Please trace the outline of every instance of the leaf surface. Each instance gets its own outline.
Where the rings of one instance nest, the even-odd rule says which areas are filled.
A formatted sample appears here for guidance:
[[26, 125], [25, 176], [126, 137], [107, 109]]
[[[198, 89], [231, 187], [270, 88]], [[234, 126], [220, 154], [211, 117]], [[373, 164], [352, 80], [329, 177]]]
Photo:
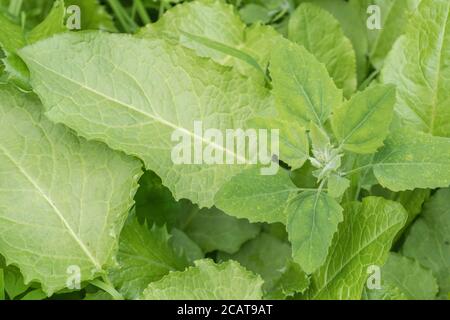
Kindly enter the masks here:
[[79, 268], [82, 281], [91, 280], [110, 263], [117, 245], [118, 237], [124, 221], [132, 204], [141, 170], [139, 161], [108, 149], [104, 144], [87, 142], [83, 139], [75, 136], [66, 128], [60, 125], [54, 125], [40, 114], [41, 105], [35, 96], [23, 94], [8, 86], [0, 85], [0, 92], [0, 172], [0, 253], [4, 255], [8, 264], [18, 265], [25, 278], [25, 283], [35, 280], [41, 282], [44, 290], [48, 295], [66, 286], [68, 268], [72, 266]]
[[263, 282], [261, 278], [247, 270], [234, 261], [225, 262], [220, 264], [215, 264], [212, 260], [207, 259], [195, 261], [195, 267], [191, 267], [181, 272], [173, 272], [162, 279], [156, 282], [151, 283], [144, 292], [143, 298], [147, 300], [257, 300], [262, 299], [262, 288]]
[[367, 276], [367, 268], [372, 265], [383, 265], [387, 258], [394, 238], [397, 233], [403, 226], [407, 218], [407, 214], [400, 204], [377, 197], [365, 197], [362, 203], [353, 203], [347, 206], [344, 211], [344, 222], [339, 225], [338, 231], [334, 238], [325, 263], [311, 276], [311, 287], [305, 296], [310, 299], [330, 299], [347, 300], [360, 299]]
[[407, 26], [405, 33], [395, 44], [386, 61], [382, 74], [382, 82], [396, 84], [398, 90], [398, 102], [396, 106], [396, 111], [405, 123], [417, 129], [433, 135], [450, 137], [450, 109], [449, 105], [450, 101], [450, 2], [443, 0], [423, 0]]

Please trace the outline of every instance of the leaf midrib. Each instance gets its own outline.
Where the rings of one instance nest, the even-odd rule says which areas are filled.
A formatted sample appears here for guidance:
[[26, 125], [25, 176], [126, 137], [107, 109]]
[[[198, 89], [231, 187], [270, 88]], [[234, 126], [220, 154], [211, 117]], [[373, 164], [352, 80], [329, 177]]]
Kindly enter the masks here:
[[13, 164], [27, 180], [31, 183], [33, 187], [43, 198], [49, 205], [56, 214], [63, 224], [71, 236], [94, 265], [98, 270], [102, 270], [101, 264], [97, 260], [92, 254], [82, 240], [77, 235], [72, 228], [68, 222], [64, 217], [62, 213], [52, 200], [32, 177], [25, 171], [8, 151], [0, 144], [0, 149], [5, 155]]
[[[46, 66], [34, 59], [33, 60], [29, 55], [26, 59], [40, 66], [44, 69], [56, 75], [57, 76], [66, 80], [109, 101], [113, 102], [153, 120], [171, 128], [175, 130], [179, 130], [195, 139], [202, 141], [202, 142], [226, 153], [234, 157], [238, 160], [247, 163], [247, 159], [236, 153], [213, 142], [206, 140], [185, 128], [177, 125], [160, 117], [151, 114], [139, 109], [132, 105], [121, 101], [114, 98], [85, 85], [58, 72]], [[146, 94], [145, 97], [148, 103], [151, 104]]]

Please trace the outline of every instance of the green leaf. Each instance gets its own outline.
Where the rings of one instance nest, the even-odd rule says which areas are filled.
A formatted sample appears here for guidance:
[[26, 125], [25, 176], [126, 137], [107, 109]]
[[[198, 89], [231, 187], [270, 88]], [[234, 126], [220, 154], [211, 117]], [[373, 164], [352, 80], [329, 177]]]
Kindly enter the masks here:
[[366, 34], [366, 21], [360, 21], [358, 8], [354, 6], [352, 2], [331, 0], [295, 0], [301, 3], [305, 2], [309, 2], [319, 6], [333, 15], [339, 22], [343, 30], [346, 37], [351, 40], [355, 52], [358, 78], [358, 83], [362, 83], [366, 78], [368, 70], [367, 52], [368, 50], [368, 42]]
[[[431, 271], [421, 266], [417, 261], [407, 258], [395, 253], [391, 253], [386, 263], [381, 269], [382, 285], [382, 290], [386, 288], [393, 287], [398, 288], [409, 300], [431, 300], [435, 298], [438, 291], [438, 287], [435, 279]], [[370, 294], [378, 289], [367, 290]]]
[[[292, 265], [291, 248], [289, 244], [278, 239], [266, 233], [261, 233], [258, 237], [248, 242], [236, 253], [232, 255], [224, 254], [220, 254], [219, 258], [223, 260], [234, 260], [238, 262], [247, 269], [257, 274], [261, 275], [264, 281], [264, 286], [265, 298], [272, 299], [283, 299], [296, 293], [302, 292], [308, 287], [308, 279], [306, 275], [300, 268], [296, 268]], [[287, 282], [288, 279], [293, 281], [290, 283]]]
[[[430, 190], [426, 189], [416, 189], [407, 191], [397, 192], [393, 192], [387, 189], [382, 188], [382, 187], [378, 185], [371, 189], [371, 195], [384, 197], [386, 199], [398, 202], [405, 208], [408, 213], [408, 219], [402, 231], [408, 227], [422, 211], [422, 207], [424, 203], [430, 196]], [[402, 232], [399, 233], [400, 236]]]
[[288, 38], [293, 41], [302, 45], [321, 62], [324, 63], [330, 75], [334, 80], [338, 88], [343, 89], [344, 95], [348, 98], [356, 89], [357, 82], [356, 71], [356, 60], [354, 51], [351, 42], [344, 34], [339, 23], [330, 13], [316, 5], [308, 3], [304, 3], [299, 6], [291, 16], [288, 29]]
[[[249, 161], [232, 148], [220, 145], [204, 137], [194, 129], [196, 121], [202, 121], [203, 129], [214, 128], [222, 132], [227, 129], [244, 128], [247, 120], [271, 106], [266, 90], [247, 80], [235, 71], [197, 57], [190, 51], [157, 39], [137, 39], [128, 35], [99, 33], [66, 33], [25, 48], [20, 53], [30, 69], [33, 88], [40, 96], [47, 109], [46, 115], [53, 121], [62, 123], [74, 129], [82, 136], [104, 142], [113, 148], [141, 158], [147, 168], [157, 173], [176, 199], [187, 198], [203, 207], [213, 205], [214, 195], [229, 178], [243, 169], [244, 165], [236, 165], [236, 159]], [[175, 146], [180, 145], [190, 150], [192, 145], [201, 145], [201, 152], [212, 148], [222, 156], [220, 164], [194, 164], [180, 165], [174, 164], [172, 154]], [[234, 164], [223, 164], [226, 155], [232, 158]], [[179, 142], [172, 141], [174, 133]], [[188, 162], [195, 163], [191, 156]], [[98, 55], [97, 48], [102, 51]]]
[[150, 225], [155, 223], [159, 226], [165, 226], [170, 230], [179, 224], [180, 218], [190, 211], [195, 210], [193, 205], [185, 199], [181, 199], [180, 201], [175, 201], [169, 189], [162, 185], [161, 179], [153, 172], [147, 170], [141, 178], [139, 182], [140, 186], [135, 197], [135, 205], [136, 215], [140, 222], [148, 221]]
[[374, 172], [377, 179], [381, 185], [393, 191], [399, 191], [412, 190], [416, 188], [431, 188], [446, 187], [450, 185], [450, 139], [446, 138], [436, 137], [423, 133], [410, 130], [405, 129], [394, 132], [385, 142], [385, 146], [376, 154], [374, 161]]
[[0, 145], [0, 201], [3, 205], [0, 209], [0, 253], [6, 258], [7, 264], [13, 263], [19, 267], [25, 278], [25, 283], [35, 280], [41, 282], [44, 290], [48, 295], [66, 286], [67, 271], [69, 266], [76, 266], [80, 269], [82, 281], [89, 280], [102, 271], [111, 261], [121, 227], [129, 209], [133, 203], [132, 198], [137, 186], [137, 180], [141, 174], [140, 163], [134, 159], [108, 149], [103, 144], [87, 142], [83, 139], [76, 137], [63, 126], [52, 124], [40, 114], [41, 105], [34, 95], [25, 95], [10, 87], [0, 85], [0, 134], [2, 138]]
[[333, 108], [341, 104], [343, 99], [341, 90], [337, 89], [324, 66], [311, 54], [307, 50], [300, 46], [289, 42], [286, 39], [273, 49], [270, 71], [273, 81], [273, 93], [276, 100], [276, 106], [281, 117], [286, 120], [295, 121], [307, 129], [310, 121], [322, 126], [328, 118]]
[[447, 293], [450, 292], [450, 189], [441, 189], [425, 204], [424, 211], [412, 226], [405, 241], [402, 251], [405, 256], [414, 258], [422, 265], [432, 270], [438, 281], [440, 289], [439, 293], [441, 298], [445, 298]]
[[342, 209], [336, 201], [325, 193], [319, 190], [317, 191], [307, 191], [302, 193], [297, 197], [291, 201], [288, 208], [287, 229], [292, 247], [292, 254], [295, 262], [297, 262], [306, 273], [311, 274], [324, 263], [334, 234], [337, 231], [338, 225], [342, 220]]
[[334, 239], [325, 263], [311, 276], [311, 287], [304, 297], [311, 299], [333, 299], [346, 300], [360, 299], [367, 276], [367, 268], [372, 265], [383, 265], [387, 258], [392, 245], [393, 240], [397, 233], [403, 226], [408, 216], [400, 204], [377, 197], [365, 197], [361, 203], [355, 202], [347, 205], [344, 211], [344, 222], [339, 225], [339, 229]]
[[28, 45], [43, 39], [47, 38], [53, 35], [67, 30], [64, 24], [64, 20], [66, 12], [63, 1], [59, 0], [54, 2], [52, 9], [46, 18], [38, 25], [29, 32], [26, 37]]
[[316, 124], [312, 121], [311, 121], [309, 134], [311, 141], [313, 152], [324, 152], [328, 149], [330, 148], [331, 144], [330, 138], [325, 130], [321, 128]]
[[4, 271], [1, 267], [0, 269], [0, 301], [5, 300], [5, 286]]
[[255, 224], [251, 224], [245, 219], [237, 219], [226, 214], [215, 208], [210, 209], [203, 209], [193, 216], [188, 216], [184, 222], [182, 222], [183, 230], [190, 238], [196, 242], [205, 253], [211, 252], [217, 250], [223, 251], [231, 254], [237, 252], [243, 243], [256, 237], [260, 231], [260, 227]]
[[23, 297], [19, 300], [26, 300], [30, 301], [35, 300], [43, 300], [48, 297], [47, 296], [46, 293], [39, 288], [37, 289], [35, 289], [29, 292]]
[[151, 283], [144, 292], [143, 299], [150, 300], [257, 300], [262, 299], [263, 294], [262, 289], [263, 282], [260, 277], [246, 270], [236, 262], [232, 261], [216, 264], [211, 260], [199, 260], [195, 262], [195, 267], [191, 267], [182, 272], [173, 272], [156, 282]]
[[288, 172], [280, 169], [276, 175], [265, 176], [260, 174], [258, 168], [250, 168], [235, 176], [227, 183], [223, 186], [221, 190], [217, 193], [215, 201], [218, 208], [229, 214], [239, 218], [245, 218], [252, 222], [279, 222], [286, 223], [286, 209], [290, 200], [297, 194], [299, 190], [292, 182], [289, 176]]
[[230, 66], [234, 66], [242, 73], [258, 80], [266, 78], [264, 72], [268, 63], [271, 48], [281, 37], [273, 28], [257, 24], [251, 27], [247, 28], [240, 18], [233, 6], [219, 0], [200, 0], [180, 4], [167, 11], [156, 23], [148, 25], [138, 32], [139, 37], [149, 38], [162, 36], [177, 40], [182, 45], [194, 50], [199, 56], [212, 58], [217, 63]]
[[408, 300], [408, 297], [397, 287], [393, 285], [389, 284], [384, 284], [382, 288], [381, 289], [373, 290], [369, 290], [365, 286], [362, 296], [362, 300]]
[[383, 143], [388, 134], [391, 122], [395, 100], [395, 86], [375, 85], [362, 92], [357, 93], [347, 102], [340, 107], [336, 108], [331, 119], [331, 123], [334, 134], [344, 149], [352, 152], [366, 154], [374, 153]]
[[200, 247], [190, 238], [182, 231], [176, 228], [172, 228], [170, 242], [175, 251], [179, 252], [179, 255], [185, 256], [191, 265], [195, 261], [204, 258], [204, 254]]
[[328, 190], [328, 194], [333, 198], [337, 198], [341, 197], [350, 186], [350, 180], [347, 179], [336, 174], [333, 174], [329, 177], [328, 182], [327, 188]]
[[72, 5], [76, 5], [80, 7], [81, 17], [81, 30], [87, 30], [91, 29], [102, 30], [112, 32], [118, 31], [114, 25], [113, 19], [106, 10], [104, 6], [99, 4], [99, 0], [64, 0], [65, 5], [68, 9]]
[[0, 11], [0, 24], [2, 32], [0, 34], [0, 46], [5, 52], [7, 54], [16, 50], [24, 46], [25, 45], [25, 41], [21, 27], [17, 25], [11, 21]]
[[243, 243], [255, 237], [259, 233], [260, 227], [244, 219], [240, 219], [227, 215], [221, 211], [214, 207], [210, 209], [200, 209], [195, 205], [185, 200], [178, 202], [174, 200], [168, 189], [161, 185], [161, 180], [153, 173], [147, 172], [141, 180], [141, 187], [137, 193], [136, 206], [138, 210], [140, 221], [146, 220], [151, 223], [155, 223], [161, 226], [166, 225], [171, 232], [176, 228], [180, 229], [175, 233], [183, 232], [190, 242], [194, 241], [197, 249], [190, 248], [203, 256], [202, 251], [206, 253], [217, 250], [221, 250], [229, 253], [233, 253], [237, 251]]
[[141, 225], [135, 217], [130, 217], [123, 229], [120, 238], [119, 250], [117, 254], [118, 267], [111, 270], [110, 276], [116, 288], [120, 288], [120, 293], [127, 299], [137, 299], [150, 282], [159, 280], [171, 271], [182, 270], [188, 265], [187, 261], [177, 254], [169, 242], [170, 237], [165, 228], [154, 225], [150, 228], [146, 225]]
[[383, 82], [396, 84], [398, 93], [398, 102], [396, 106], [396, 111], [405, 123], [417, 129], [433, 135], [450, 137], [450, 110], [448, 106], [450, 99], [450, 70], [448, 66], [450, 62], [450, 17], [450, 2], [443, 0], [423, 0], [407, 26], [405, 33], [395, 44], [386, 61], [381, 77]]
[[290, 121], [286, 119], [270, 118], [265, 118], [260, 117], [251, 119], [247, 123], [250, 127], [254, 128], [270, 130], [279, 130], [279, 155], [275, 155], [282, 161], [290, 165], [292, 170], [302, 167], [309, 157], [309, 144], [308, 137], [305, 131], [305, 129], [296, 122]]
[[3, 271], [4, 281], [4, 288], [5, 292], [8, 296], [8, 298], [12, 300], [27, 291], [32, 284], [25, 285], [23, 277], [19, 270], [14, 266], [6, 266], [4, 259], [0, 255], [0, 267]]
[[381, 29], [372, 29], [366, 28], [369, 47], [368, 50], [368, 56], [373, 66], [378, 70], [383, 66], [385, 59], [395, 42], [404, 32], [410, 18], [412, 14], [421, 0], [407, 0], [403, 1], [389, 0], [350, 0], [351, 4], [359, 9], [361, 18], [364, 24], [367, 24], [367, 19], [371, 16], [368, 13], [368, 7], [371, 5], [377, 5], [380, 9]]

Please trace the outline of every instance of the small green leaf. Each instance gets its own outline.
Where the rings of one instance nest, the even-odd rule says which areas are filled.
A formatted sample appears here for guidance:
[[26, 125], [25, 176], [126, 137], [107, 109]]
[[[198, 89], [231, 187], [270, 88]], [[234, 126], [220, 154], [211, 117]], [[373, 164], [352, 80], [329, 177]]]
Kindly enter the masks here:
[[292, 245], [292, 252], [294, 261], [298, 263], [305, 272], [309, 274], [313, 272], [324, 263], [334, 234], [337, 230], [338, 225], [342, 220], [342, 209], [336, 201], [325, 193], [319, 190], [317, 191], [307, 191], [302, 193], [292, 201], [287, 209], [288, 214], [287, 227], [290, 241]]
[[115, 286], [120, 289], [120, 293], [127, 299], [137, 299], [149, 283], [160, 279], [171, 271], [182, 270], [189, 264], [181, 256], [176, 254], [169, 242], [169, 235], [164, 227], [159, 227], [155, 225], [150, 228], [146, 225], [140, 225], [136, 218], [131, 216], [124, 227], [120, 236], [119, 250], [117, 254], [118, 267], [110, 270], [110, 276]]
[[336, 174], [332, 174], [328, 179], [328, 186], [327, 184], [328, 193], [331, 197], [336, 198], [337, 198], [341, 197], [350, 186], [350, 180], [347, 179]]
[[289, 21], [288, 34], [288, 38], [297, 43], [302, 45], [321, 62], [324, 63], [330, 75], [334, 80], [338, 88], [343, 89], [344, 95], [348, 98], [356, 89], [357, 82], [356, 71], [356, 60], [354, 51], [351, 42], [344, 34], [338, 21], [329, 13], [325, 10], [314, 4], [305, 3], [300, 5], [292, 15]]
[[347, 102], [340, 107], [336, 108], [331, 119], [331, 123], [334, 134], [344, 149], [352, 152], [366, 154], [374, 153], [383, 143], [388, 134], [393, 114], [393, 110], [395, 102], [395, 87], [390, 85], [375, 85], [362, 92], [357, 93]]
[[270, 72], [273, 82], [273, 94], [276, 100], [276, 106], [279, 113], [282, 118], [292, 121], [298, 121], [303, 127], [308, 128], [310, 120], [322, 127], [331, 113], [332, 109], [340, 105], [343, 99], [341, 90], [337, 89], [333, 81], [330, 77], [325, 67], [310, 53], [303, 47], [285, 40], [281, 42], [273, 49], [270, 67]]

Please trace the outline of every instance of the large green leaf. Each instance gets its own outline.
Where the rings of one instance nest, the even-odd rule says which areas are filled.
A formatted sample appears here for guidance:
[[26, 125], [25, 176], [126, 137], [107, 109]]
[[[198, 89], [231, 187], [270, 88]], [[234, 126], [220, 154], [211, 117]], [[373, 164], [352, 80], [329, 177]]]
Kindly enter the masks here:
[[450, 8], [450, 2], [445, 0], [423, 0], [410, 21], [405, 33], [396, 43], [386, 61], [382, 74], [382, 82], [387, 83], [394, 83], [398, 89], [398, 103], [396, 107], [397, 112], [405, 123], [417, 129], [434, 135], [450, 137], [450, 105], [450, 20], [449, 16]]
[[78, 138], [61, 125], [53, 125], [40, 114], [41, 105], [35, 96], [22, 94], [18, 91], [2, 84], [0, 90], [0, 193], [0, 253], [4, 255], [8, 264], [16, 264], [21, 270], [27, 283], [33, 280], [40, 281], [46, 293], [50, 294], [66, 286], [67, 271], [72, 265], [80, 269], [82, 281], [90, 280], [110, 263], [115, 250], [122, 225], [133, 202], [132, 198], [137, 188], [137, 181], [141, 173], [140, 162], [132, 158], [110, 150], [103, 144], [86, 142], [83, 138]]
[[[187, 198], [203, 207], [212, 205], [214, 196], [224, 182], [242, 169], [243, 165], [236, 165], [236, 160], [249, 161], [233, 148], [219, 144], [194, 130], [196, 121], [202, 121], [203, 130], [214, 128], [225, 134], [226, 129], [245, 128], [246, 120], [270, 106], [266, 90], [249, 81], [233, 70], [218, 65], [209, 60], [196, 57], [191, 51], [158, 39], [137, 39], [128, 35], [84, 32], [63, 34], [22, 49], [20, 53], [31, 71], [31, 81], [34, 89], [40, 96], [47, 110], [46, 115], [55, 122], [61, 122], [74, 129], [81, 135], [93, 139], [103, 141], [111, 147], [139, 157], [144, 161], [146, 167], [156, 172], [171, 191], [176, 199]], [[171, 156], [173, 149], [177, 144], [171, 140], [175, 132], [189, 148], [195, 144], [197, 149], [208, 149], [233, 159], [233, 164], [195, 164], [175, 165]]]
[[308, 299], [360, 299], [367, 276], [367, 268], [372, 265], [382, 266], [387, 259], [394, 237], [403, 226], [407, 218], [407, 214], [400, 204], [377, 197], [368, 197], [363, 199], [362, 203], [351, 203], [344, 210], [344, 222], [340, 224], [327, 258], [323, 266], [311, 276], [311, 289], [305, 294]]
[[431, 188], [446, 187], [450, 185], [450, 138], [434, 137], [424, 133], [404, 129], [395, 132], [385, 141], [385, 145], [376, 155], [374, 159], [374, 172], [377, 179], [381, 185], [393, 191], [397, 191], [412, 190], [416, 188]]
[[357, 153], [374, 153], [383, 143], [388, 134], [393, 112], [395, 101], [395, 90], [394, 86], [375, 85], [362, 92], [356, 94], [350, 100], [334, 110], [331, 120], [331, 124], [336, 137], [344, 149]]
[[286, 209], [291, 199], [297, 194], [299, 190], [292, 182], [287, 171], [280, 169], [276, 175], [268, 176], [262, 176], [257, 168], [250, 168], [233, 177], [230, 181], [223, 186], [216, 196], [216, 205], [225, 212], [234, 216], [241, 218], [245, 218], [253, 222], [286, 222]]
[[440, 189], [425, 205], [424, 212], [412, 226], [402, 249], [403, 255], [417, 259], [422, 265], [432, 270], [434, 274], [437, 278], [440, 289], [440, 296], [445, 299], [450, 290], [450, 189]]
[[308, 3], [300, 5], [291, 16], [288, 29], [288, 36], [290, 40], [302, 45], [317, 58], [320, 62], [324, 63], [329, 73], [334, 80], [338, 88], [343, 89], [344, 95], [348, 97], [356, 90], [357, 81], [356, 70], [356, 60], [354, 51], [351, 42], [344, 34], [339, 23], [330, 13], [318, 6]]
[[324, 263], [335, 232], [337, 231], [338, 225], [343, 220], [342, 209], [338, 202], [325, 193], [319, 190], [317, 191], [307, 191], [302, 193], [292, 201], [287, 209], [288, 214], [287, 223], [287, 228], [289, 235], [289, 239], [292, 245], [292, 254], [295, 262], [297, 262], [305, 272], [309, 274], [313, 272]]
[[324, 65], [319, 62], [316, 58], [303, 47], [290, 42], [286, 40], [273, 49], [270, 70], [273, 81], [273, 93], [275, 97], [277, 110], [282, 118], [287, 120], [299, 122], [303, 127], [308, 127], [311, 120], [319, 126], [323, 125], [330, 115], [333, 108], [341, 104], [343, 99], [341, 90], [337, 89], [333, 81], [330, 77]]
[[382, 289], [365, 289], [369, 297], [370, 298], [379, 294], [375, 292], [379, 290], [394, 293], [392, 289], [397, 287], [403, 295], [408, 299], [415, 300], [431, 300], [435, 298], [438, 291], [436, 280], [430, 270], [423, 267], [417, 261], [407, 258], [395, 253], [391, 253], [385, 265], [382, 267], [381, 271]]
[[154, 225], [150, 228], [145, 224], [141, 226], [135, 217], [130, 217], [123, 229], [120, 236], [119, 250], [117, 256], [118, 266], [111, 270], [110, 276], [113, 282], [120, 290], [123, 296], [128, 299], [134, 299], [138, 298], [149, 283], [160, 279], [171, 271], [182, 270], [188, 265], [186, 260], [177, 254], [173, 248], [169, 243], [169, 235], [164, 227], [159, 227]]
[[143, 298], [150, 300], [257, 300], [262, 299], [263, 294], [262, 289], [263, 282], [260, 277], [248, 271], [236, 262], [232, 261], [216, 264], [211, 260], [199, 260], [195, 262], [195, 267], [191, 267], [182, 272], [173, 272], [156, 282], [151, 283], [144, 292]]

